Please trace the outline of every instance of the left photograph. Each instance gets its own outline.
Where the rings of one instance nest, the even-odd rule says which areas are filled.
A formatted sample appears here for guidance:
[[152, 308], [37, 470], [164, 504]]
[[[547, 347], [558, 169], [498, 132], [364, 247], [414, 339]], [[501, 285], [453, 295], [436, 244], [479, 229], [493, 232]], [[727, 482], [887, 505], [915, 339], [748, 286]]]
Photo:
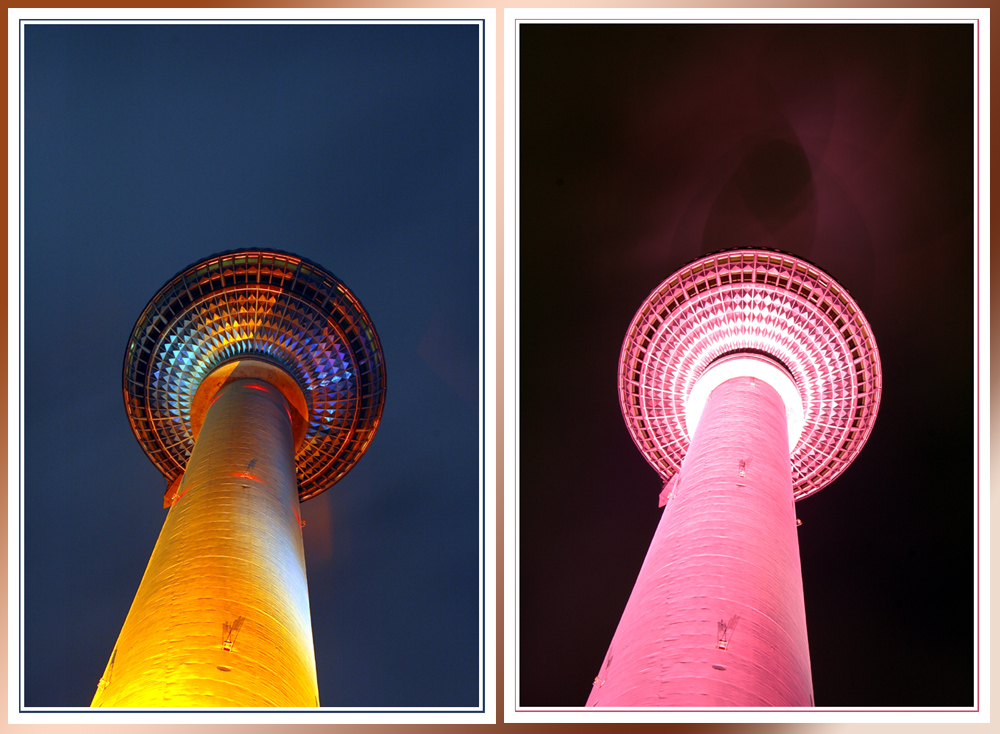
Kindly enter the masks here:
[[484, 699], [483, 260], [483, 23], [398, 23], [24, 23], [21, 44], [21, 521], [21, 710], [153, 709], [483, 711]]

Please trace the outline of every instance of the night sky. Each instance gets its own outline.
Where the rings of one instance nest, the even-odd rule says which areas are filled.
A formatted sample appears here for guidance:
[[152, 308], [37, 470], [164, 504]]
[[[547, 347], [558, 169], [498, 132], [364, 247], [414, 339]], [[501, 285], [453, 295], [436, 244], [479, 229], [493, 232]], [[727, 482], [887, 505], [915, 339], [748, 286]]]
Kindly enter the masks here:
[[660, 516], [658, 475], [633, 444], [619, 410], [615, 380], [620, 348], [631, 319], [650, 291], [682, 265], [704, 254], [733, 247], [768, 247], [807, 258], [834, 276], [857, 300], [875, 332], [883, 368], [883, 397], [874, 430], [858, 458], [831, 486], [796, 505], [816, 705], [834, 707], [972, 706], [974, 701], [974, 266], [975, 262], [973, 29], [972, 25], [563, 25], [521, 23], [518, 44], [519, 186], [519, 568], [517, 649], [521, 706], [582, 706], [589, 694]]
[[338, 275], [365, 305], [381, 338], [387, 370], [387, 395], [381, 426], [366, 455], [342, 482], [301, 508], [321, 704], [339, 707], [479, 707], [479, 531], [479, 204], [479, 29], [476, 25], [336, 26], [28, 26], [24, 29], [23, 428], [24, 700], [28, 706], [89, 706], [165, 517], [161, 498], [166, 484], [131, 434], [122, 401], [122, 361], [132, 327], [149, 299], [175, 272], [213, 253], [247, 247], [280, 249], [306, 257]]

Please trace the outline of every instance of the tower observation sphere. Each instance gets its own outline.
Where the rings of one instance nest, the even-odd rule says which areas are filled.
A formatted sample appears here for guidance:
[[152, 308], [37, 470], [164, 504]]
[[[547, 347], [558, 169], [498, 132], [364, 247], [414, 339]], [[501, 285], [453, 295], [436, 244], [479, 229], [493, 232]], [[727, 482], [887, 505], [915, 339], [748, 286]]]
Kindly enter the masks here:
[[872, 330], [854, 299], [831, 277], [812, 264], [786, 253], [745, 249], [711, 254], [688, 264], [661, 283], [643, 302], [628, 329], [619, 360], [618, 391], [621, 409], [633, 440], [664, 481], [659, 504], [665, 507], [651, 545], [588, 700], [588, 706], [671, 707], [814, 706], [806, 630], [794, 502], [822, 489], [845, 470], [866, 442], [876, 418], [881, 394], [881, 365]]
[[383, 353], [371, 319], [355, 295], [329, 271], [300, 257], [279, 251], [247, 250], [217, 254], [187, 267], [167, 282], [145, 307], [134, 328], [124, 358], [123, 391], [128, 420], [142, 448], [168, 481], [163, 504], [170, 510], [91, 706], [164, 707], [319, 706], [299, 503], [329, 489], [357, 463], [375, 435], [382, 414], [386, 380]]

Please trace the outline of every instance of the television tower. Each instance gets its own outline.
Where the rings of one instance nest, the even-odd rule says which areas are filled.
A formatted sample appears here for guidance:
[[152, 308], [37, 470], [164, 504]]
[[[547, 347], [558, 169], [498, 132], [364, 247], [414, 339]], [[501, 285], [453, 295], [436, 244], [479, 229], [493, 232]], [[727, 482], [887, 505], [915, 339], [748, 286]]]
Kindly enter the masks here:
[[881, 367], [872, 330], [855, 301], [834, 279], [810, 263], [788, 254], [759, 250], [734, 250], [701, 257], [669, 277], [649, 295], [631, 322], [620, 356], [618, 379], [620, 405], [633, 440], [665, 481], [659, 504], [665, 507], [637, 580], [587, 701], [589, 707], [799, 707], [814, 706], [794, 502], [819, 491], [844, 471], [864, 445], [875, 421], [881, 393]]
[[93, 707], [313, 707], [319, 704], [299, 504], [331, 487], [356, 464], [374, 436], [382, 413], [386, 381], [382, 350], [369, 315], [347, 287], [322, 267], [294, 255], [273, 251], [251, 250], [214, 255], [179, 272], [149, 302], [132, 331], [124, 361], [123, 392], [130, 425], [144, 451], [169, 481], [163, 504], [170, 509], [93, 701]]

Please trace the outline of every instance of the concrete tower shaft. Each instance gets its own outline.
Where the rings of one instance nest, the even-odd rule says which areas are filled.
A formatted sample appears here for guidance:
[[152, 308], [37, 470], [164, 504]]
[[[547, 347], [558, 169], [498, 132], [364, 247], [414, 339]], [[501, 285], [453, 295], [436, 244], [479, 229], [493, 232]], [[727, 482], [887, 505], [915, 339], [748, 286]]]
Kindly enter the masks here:
[[812, 691], [794, 502], [827, 487], [857, 457], [875, 422], [881, 395], [881, 367], [873, 333], [860, 308], [841, 285], [815, 266], [789, 254], [759, 250], [735, 250], [709, 255], [687, 265], [662, 282], [642, 303], [628, 330], [619, 360], [618, 390], [621, 409], [633, 441], [665, 482], [659, 498], [665, 509], [613, 640], [593, 686], [587, 705], [659, 707], [797, 707], [814, 705]]
[[631, 595], [586, 705], [653, 707], [747, 707], [812, 705], [812, 688], [794, 508], [785, 405], [773, 387], [754, 377], [737, 377], [716, 387], [705, 405], [688, 452]]
[[267, 706], [294, 707], [319, 705], [298, 503], [329, 489], [355, 466], [372, 441], [381, 419], [387, 381], [382, 350], [372, 321], [356, 296], [329, 271], [296, 255], [271, 250], [245, 250], [213, 255], [178, 272], [149, 301], [133, 329], [123, 363], [123, 394], [128, 419], [142, 449], [168, 480], [163, 505], [170, 509], [137, 594], [94, 697], [92, 706]]
[[278, 388], [261, 379], [240, 379], [222, 386], [207, 412], [188, 465], [92, 705], [142, 707], [315, 706], [319, 704], [299, 510], [291, 407]]

